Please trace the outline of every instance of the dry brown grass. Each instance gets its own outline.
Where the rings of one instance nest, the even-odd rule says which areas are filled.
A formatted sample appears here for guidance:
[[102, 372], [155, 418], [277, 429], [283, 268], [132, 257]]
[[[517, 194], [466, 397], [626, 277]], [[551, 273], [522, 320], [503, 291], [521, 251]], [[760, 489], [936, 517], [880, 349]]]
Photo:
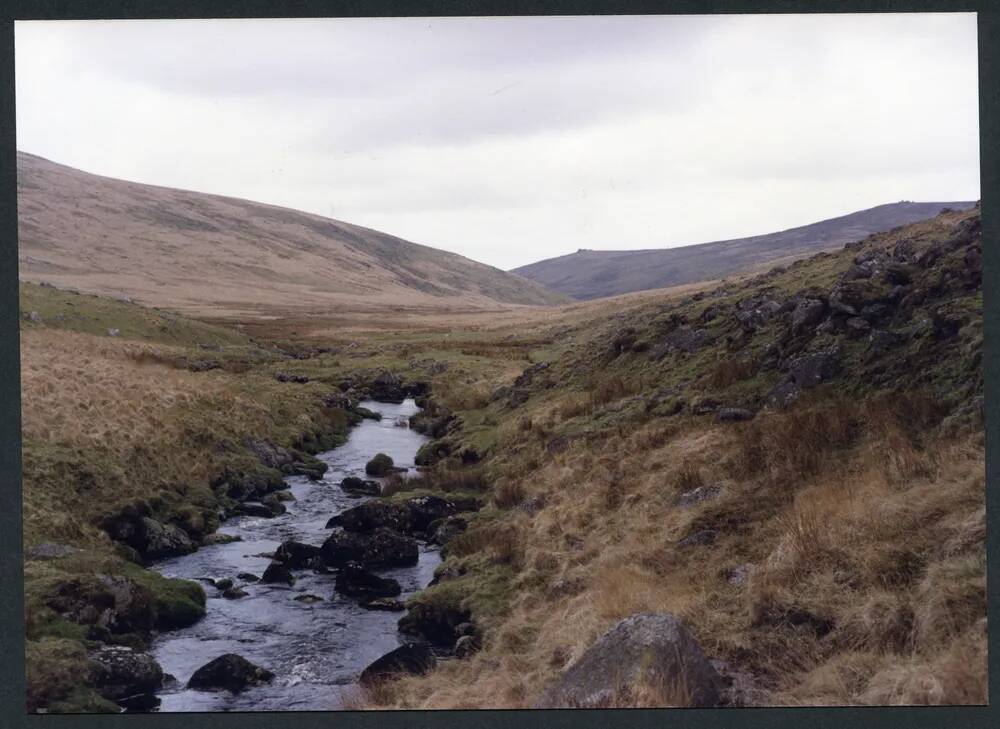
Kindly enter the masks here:
[[[768, 704], [974, 703], [985, 698], [985, 643], [978, 626], [985, 613], [983, 449], [978, 436], [947, 442], [931, 434], [938, 410], [919, 394], [867, 406], [819, 397], [787, 412], [762, 415], [746, 426], [648, 423], [620, 435], [611, 432], [598, 445], [574, 440], [565, 451], [540, 459], [533, 453], [534, 433], [513, 433], [505, 450], [503, 473], [530, 473], [531, 493], [544, 496], [544, 508], [517, 523], [519, 585], [507, 615], [488, 623], [485, 649], [472, 659], [440, 667], [432, 676], [399, 681], [394, 696], [378, 705], [401, 707], [525, 707], [614, 622], [640, 611], [666, 611], [687, 621], [709, 655], [725, 659], [756, 677]], [[676, 492], [734, 477], [719, 497], [685, 510], [675, 507]], [[669, 705], [668, 696], [623, 691], [617, 694], [621, 706]], [[712, 545], [681, 549], [676, 542], [694, 529], [714, 528], [718, 535]], [[730, 585], [726, 575], [740, 563], [754, 565], [748, 585]], [[912, 450], [907, 464], [885, 452], [903, 438]], [[486, 535], [478, 535], [463, 550], [489, 549]]]

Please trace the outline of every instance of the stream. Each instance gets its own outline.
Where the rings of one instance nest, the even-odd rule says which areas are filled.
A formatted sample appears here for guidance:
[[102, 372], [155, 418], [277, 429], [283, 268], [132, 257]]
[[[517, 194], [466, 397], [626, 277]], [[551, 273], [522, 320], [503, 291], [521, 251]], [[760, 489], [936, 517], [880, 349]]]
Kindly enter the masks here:
[[[285, 540], [291, 539], [319, 546], [330, 533], [325, 527], [328, 518], [365, 500], [345, 494], [338, 485], [345, 476], [364, 476], [365, 463], [381, 451], [415, 476], [414, 459], [418, 449], [428, 438], [409, 429], [408, 418], [419, 410], [411, 398], [398, 405], [365, 400], [360, 404], [383, 415], [380, 421], [366, 419], [351, 430], [346, 444], [317, 456], [330, 466], [321, 482], [294, 475], [284, 480], [296, 499], [286, 503], [287, 513], [274, 518], [236, 517], [226, 521], [218, 532], [242, 537], [240, 541], [203, 547], [192, 554], [161, 561], [152, 567], [168, 577], [192, 579], [229, 577], [250, 595], [239, 599], [223, 599], [220, 591], [203, 582], [208, 598], [206, 616], [190, 627], [161, 634], [155, 640], [151, 651], [166, 673], [177, 678], [158, 693], [161, 712], [330, 710], [339, 708], [362, 670], [371, 662], [400, 645], [396, 624], [401, 613], [364, 610], [355, 599], [334, 593], [334, 574], [315, 574], [309, 570], [297, 570], [295, 586], [245, 583], [236, 576], [244, 571], [260, 576], [271, 560], [257, 555], [272, 552]], [[235, 653], [276, 674], [272, 682], [237, 694], [189, 690], [185, 684], [197, 668], [226, 653]], [[380, 570], [378, 574], [398, 579], [403, 589], [401, 601], [428, 585], [440, 560], [437, 548], [421, 544], [418, 565]], [[323, 601], [310, 604], [292, 599], [301, 594], [319, 595]]]

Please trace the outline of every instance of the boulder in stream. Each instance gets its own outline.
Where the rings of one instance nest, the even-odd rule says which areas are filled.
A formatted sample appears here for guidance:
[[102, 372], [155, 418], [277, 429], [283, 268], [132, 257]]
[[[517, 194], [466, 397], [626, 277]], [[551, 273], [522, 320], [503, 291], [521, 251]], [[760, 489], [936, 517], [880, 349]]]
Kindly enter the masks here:
[[279, 562], [272, 562], [265, 570], [260, 580], [261, 584], [267, 584], [284, 583], [290, 585], [294, 585], [295, 579], [287, 565]]
[[356, 477], [345, 477], [340, 484], [340, 488], [346, 493], [351, 495], [368, 496], [379, 496], [381, 492], [381, 485], [376, 481], [363, 479]]
[[365, 469], [366, 474], [377, 477], [386, 476], [393, 472], [394, 467], [394, 463], [392, 458], [386, 454], [382, 453], [378, 453], [366, 464]]
[[187, 683], [187, 687], [200, 690], [227, 690], [233, 693], [238, 693], [249, 687], [259, 685], [273, 679], [274, 675], [271, 671], [260, 667], [236, 654], [226, 654], [215, 659], [198, 669]]
[[404, 603], [397, 599], [393, 598], [370, 598], [361, 601], [360, 607], [369, 610], [378, 611], [401, 612], [406, 609]]
[[345, 565], [337, 575], [335, 587], [336, 592], [349, 596], [370, 598], [371, 597], [396, 597], [402, 592], [399, 582], [393, 579], [380, 577], [366, 570], [359, 564], [355, 562], [350, 562]]
[[292, 540], [287, 540], [278, 547], [275, 553], [275, 558], [279, 561], [287, 565], [290, 569], [303, 569], [311, 566], [312, 562], [320, 556], [320, 548], [315, 546]]
[[408, 533], [411, 528], [411, 511], [406, 505], [386, 500], [379, 500], [368, 501], [346, 510], [330, 519], [327, 524], [327, 528], [342, 526], [346, 531], [363, 533], [371, 532], [380, 527], [387, 527], [401, 533]]

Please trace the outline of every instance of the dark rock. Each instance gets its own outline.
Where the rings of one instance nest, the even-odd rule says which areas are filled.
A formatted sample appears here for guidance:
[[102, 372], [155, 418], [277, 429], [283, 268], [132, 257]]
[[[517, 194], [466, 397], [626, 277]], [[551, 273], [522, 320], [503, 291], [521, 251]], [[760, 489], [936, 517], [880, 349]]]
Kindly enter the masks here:
[[399, 600], [392, 598], [372, 598], [361, 601], [360, 606], [365, 609], [376, 611], [401, 612], [406, 609], [404, 604]]
[[407, 566], [417, 564], [419, 557], [419, 548], [415, 539], [401, 534], [385, 527], [376, 529], [368, 539], [361, 561], [366, 565], [373, 566]]
[[849, 317], [845, 323], [845, 330], [848, 337], [854, 339], [865, 337], [871, 329], [871, 325], [864, 319], [860, 317]]
[[515, 388], [524, 388], [528, 387], [533, 383], [535, 376], [549, 368], [550, 362], [540, 362], [532, 365], [527, 368], [515, 379], [513, 384]]
[[868, 350], [873, 357], [878, 357], [892, 350], [903, 342], [903, 337], [897, 333], [887, 330], [872, 330], [868, 337]]
[[316, 595], [310, 594], [302, 594], [296, 596], [292, 599], [296, 600], [294, 601], [310, 604], [323, 601], [323, 598]]
[[347, 493], [351, 494], [377, 496], [381, 494], [381, 486], [377, 481], [371, 480], [366, 480], [355, 477], [347, 477], [341, 481], [340, 488]]
[[697, 351], [712, 343], [712, 337], [706, 329], [694, 329], [689, 326], [682, 326], [669, 334], [657, 345], [651, 350], [651, 358], [657, 361], [662, 359], [669, 354], [676, 351], [692, 353]]
[[884, 304], [870, 304], [862, 307], [859, 316], [871, 324], [888, 317], [892, 311], [888, 305]]
[[823, 351], [798, 356], [789, 363], [789, 376], [799, 388], [809, 389], [836, 376], [841, 371], [840, 353], [838, 348], [832, 347]]
[[764, 325], [776, 314], [781, 307], [779, 303], [767, 296], [759, 296], [740, 301], [737, 305], [735, 313], [736, 318], [744, 331], [752, 332]]
[[282, 583], [290, 585], [294, 585], [295, 579], [287, 565], [279, 562], [272, 562], [265, 570], [260, 579], [261, 584], [271, 584]]
[[242, 598], [248, 596], [249, 593], [242, 589], [237, 587], [230, 587], [222, 592], [222, 596], [227, 599], [237, 599]]
[[432, 525], [432, 536], [431, 541], [439, 546], [443, 546], [460, 534], [466, 531], [468, 524], [465, 518], [458, 516], [449, 516]]
[[243, 572], [237, 574], [237, 578], [244, 581], [250, 583], [254, 583], [259, 581], [259, 577], [251, 573]]
[[379, 658], [363, 670], [358, 681], [362, 686], [370, 687], [403, 674], [418, 675], [423, 675], [435, 668], [436, 660], [429, 647], [423, 644], [406, 644]]
[[356, 562], [367, 567], [406, 566], [416, 564], [419, 557], [419, 548], [416, 540], [384, 527], [378, 527], [370, 536], [348, 531], [337, 527], [321, 547], [321, 556], [324, 563], [333, 567], [341, 567], [350, 562]]
[[822, 319], [826, 310], [826, 305], [822, 300], [811, 298], [806, 298], [799, 301], [796, 305], [792, 315], [792, 332], [796, 335], [802, 334], [819, 323]]
[[204, 536], [201, 541], [202, 546], [209, 546], [237, 542], [242, 541], [242, 537], [238, 535], [227, 534], [216, 532]]
[[262, 465], [269, 468], [280, 469], [296, 460], [292, 452], [284, 447], [278, 446], [266, 440], [248, 438], [244, 442], [248, 449], [252, 451]]
[[719, 422], [745, 421], [750, 420], [754, 417], [753, 411], [743, 408], [723, 407], [716, 410], [716, 416]]
[[59, 584], [54, 593], [46, 601], [46, 606], [71, 621], [79, 624], [96, 626], [114, 634], [135, 632], [144, 633], [155, 627], [157, 615], [153, 596], [149, 591], [128, 578], [106, 575], [73, 578]]
[[431, 523], [438, 520], [454, 514], [457, 510], [455, 503], [440, 497], [432, 495], [426, 495], [407, 500], [403, 503], [410, 512], [410, 524], [412, 529], [419, 532], [423, 532], [427, 530]]
[[689, 696], [691, 707], [710, 707], [716, 705], [720, 698], [721, 682], [720, 678], [685, 625], [673, 615], [646, 613], [632, 616], [620, 622], [604, 635], [545, 692], [534, 708], [598, 708], [608, 706], [624, 690], [645, 684], [657, 687], [670, 687], [681, 683]]
[[92, 680], [98, 692], [102, 697], [114, 701], [120, 701], [137, 695], [152, 694], [161, 687], [163, 680], [163, 670], [150, 654], [139, 652], [129, 647], [110, 645], [101, 648], [89, 656]]
[[304, 384], [309, 382], [311, 380], [307, 376], [283, 372], [275, 373], [275, 379], [280, 382], [285, 383], [291, 383]]
[[766, 396], [766, 400], [768, 404], [779, 409], [787, 407], [797, 399], [801, 393], [801, 389], [792, 379], [787, 379], [778, 383], [770, 390]]
[[527, 402], [530, 397], [530, 392], [524, 389], [514, 388], [510, 390], [507, 400], [509, 406], [513, 408], [517, 407]]
[[883, 278], [889, 285], [908, 285], [912, 280], [913, 276], [913, 272], [911, 268], [904, 263], [894, 262], [887, 265], [883, 273]]
[[373, 400], [383, 402], [402, 403], [406, 396], [406, 392], [404, 389], [402, 379], [397, 375], [388, 371], [382, 371], [376, 377], [369, 386], [369, 393]]
[[98, 525], [113, 539], [124, 543], [133, 549], [146, 559], [156, 559], [185, 554], [195, 551], [197, 547], [185, 531], [174, 525], [162, 523], [151, 517], [151, 509], [146, 501], [138, 500], [123, 507], [118, 513], [103, 518]]
[[480, 641], [477, 636], [471, 635], [462, 635], [456, 642], [454, 648], [454, 653], [457, 658], [462, 659], [466, 658], [479, 651], [481, 646]]
[[365, 469], [366, 474], [377, 477], [386, 476], [393, 472], [393, 468], [394, 464], [392, 458], [382, 452], [375, 456], [366, 464]]
[[237, 506], [237, 513], [247, 516], [262, 518], [272, 518], [277, 515], [270, 507], [261, 503], [251, 502], [245, 502]]
[[382, 578], [364, 569], [359, 563], [350, 562], [342, 567], [336, 578], [335, 591], [341, 594], [357, 597], [395, 597], [401, 593], [401, 586], [396, 580], [389, 578]]
[[[471, 614], [468, 610], [452, 604], [436, 604], [428, 602], [421, 602], [411, 605], [408, 613], [400, 618], [398, 625], [400, 631], [406, 634], [420, 636], [437, 646], [452, 648], [458, 637], [456, 630], [457, 626], [470, 622]], [[447, 580], [443, 571], [437, 579], [438, 583]]]
[[231, 588], [234, 584], [232, 579], [228, 578], [222, 578], [214, 581], [214, 587], [220, 590], [225, 590]]
[[387, 527], [404, 534], [411, 530], [411, 510], [405, 505], [384, 500], [370, 500], [346, 510], [330, 519], [327, 524], [327, 528], [341, 526], [348, 531], [357, 532], [370, 532], [379, 527]]
[[358, 532], [349, 532], [338, 526], [324, 542], [320, 549], [321, 558], [329, 566], [339, 567], [351, 562], [362, 562], [368, 543], [368, 538]]
[[269, 510], [272, 516], [278, 516], [287, 512], [287, 508], [281, 499], [279, 499], [276, 493], [265, 495], [261, 500], [261, 504]]
[[197, 669], [188, 682], [187, 687], [202, 690], [227, 690], [233, 693], [239, 693], [247, 688], [271, 681], [275, 677], [273, 673], [250, 662], [237, 654], [225, 654]]
[[275, 553], [275, 558], [279, 561], [287, 565], [290, 569], [303, 569], [309, 567], [315, 559], [319, 557], [321, 552], [321, 548], [292, 540], [287, 540], [278, 547]]

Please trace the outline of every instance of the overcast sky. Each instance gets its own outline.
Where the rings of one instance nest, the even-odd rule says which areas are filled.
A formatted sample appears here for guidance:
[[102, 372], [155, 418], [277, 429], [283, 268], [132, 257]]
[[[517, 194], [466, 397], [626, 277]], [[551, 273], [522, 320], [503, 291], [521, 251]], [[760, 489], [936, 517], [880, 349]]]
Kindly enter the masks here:
[[517, 18], [18, 22], [16, 29], [18, 149], [98, 174], [279, 204], [349, 221], [508, 268], [584, 248], [621, 249], [663, 247], [771, 232], [899, 199], [930, 201], [979, 199], [979, 164], [976, 21], [973, 14]]

